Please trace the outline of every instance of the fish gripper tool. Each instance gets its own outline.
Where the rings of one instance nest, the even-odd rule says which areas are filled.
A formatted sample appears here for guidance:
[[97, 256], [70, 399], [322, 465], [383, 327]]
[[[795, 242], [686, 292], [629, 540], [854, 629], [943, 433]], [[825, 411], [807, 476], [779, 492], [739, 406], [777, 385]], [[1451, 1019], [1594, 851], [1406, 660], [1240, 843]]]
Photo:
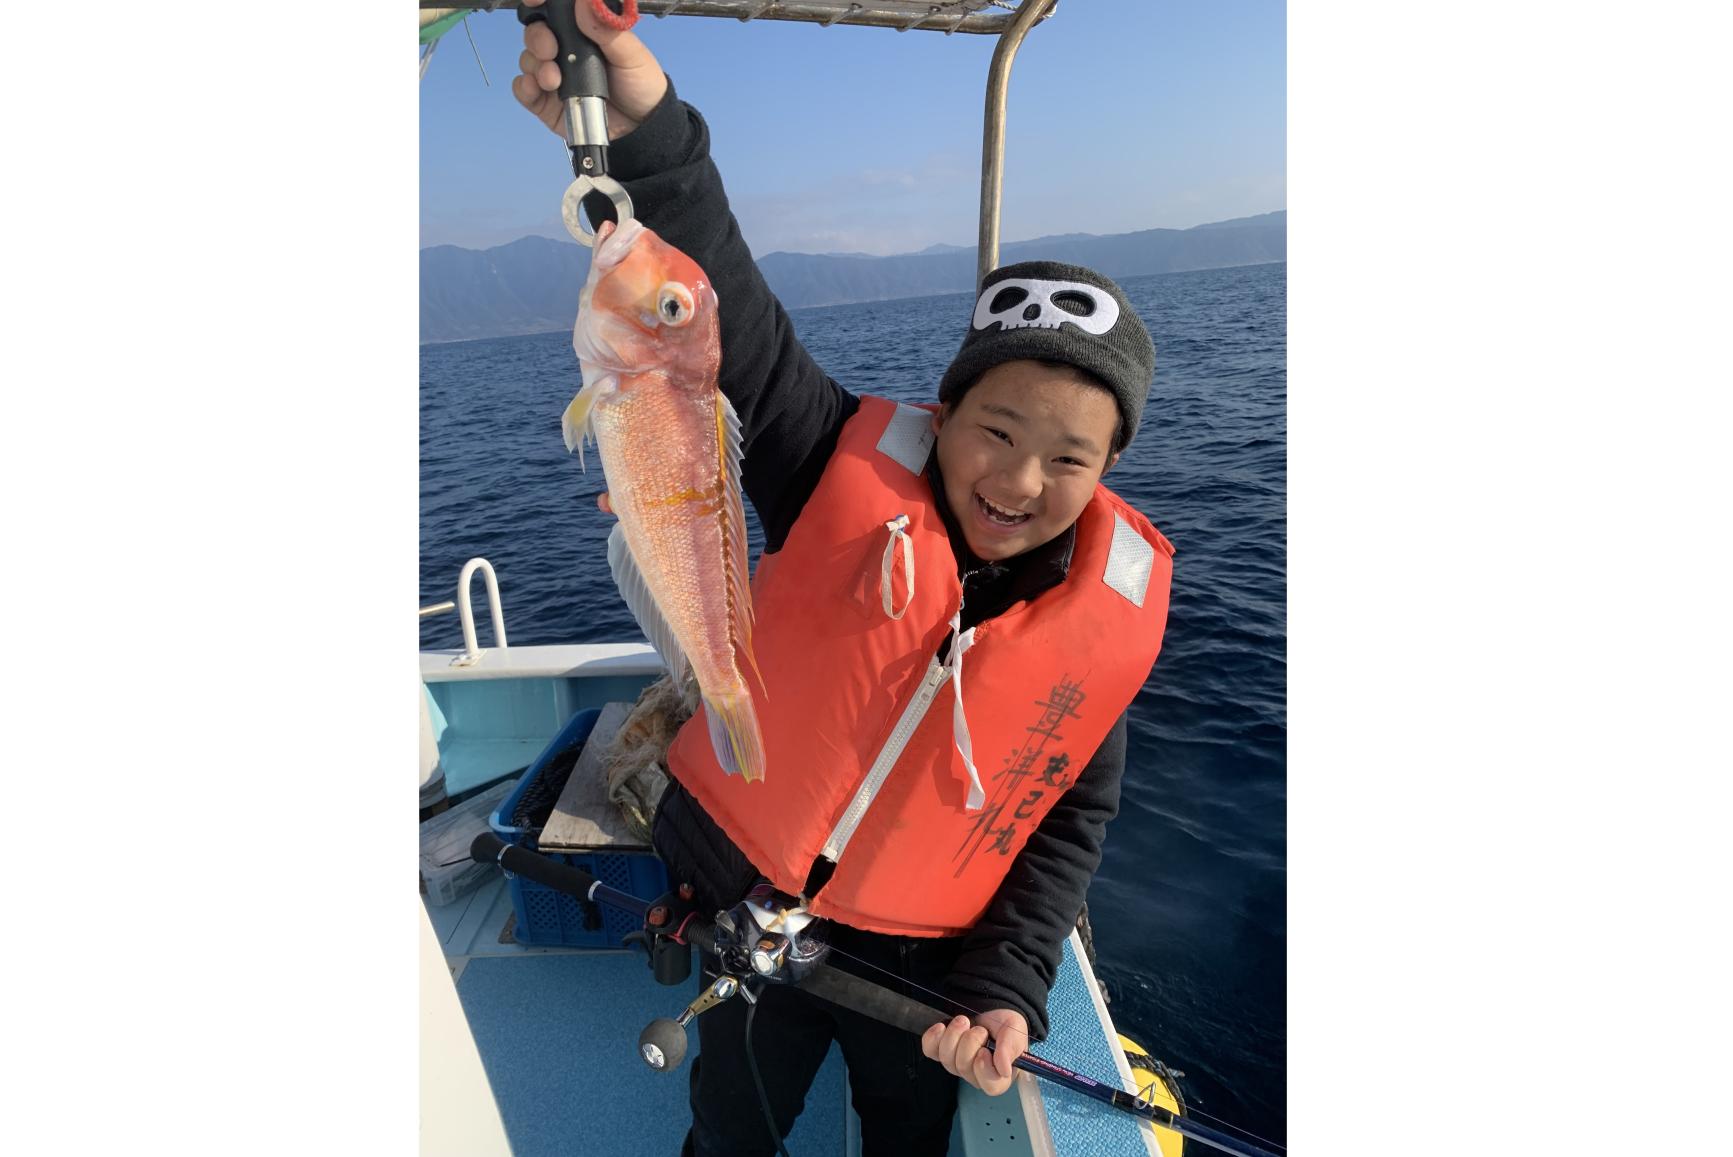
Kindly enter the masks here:
[[[608, 171], [608, 138], [606, 108], [609, 92], [606, 62], [598, 46], [581, 31], [575, 15], [575, 2], [589, 2], [601, 21], [615, 28], [630, 28], [638, 16], [636, 0], [550, 0], [536, 8], [518, 7], [519, 22], [526, 26], [545, 21], [555, 37], [561, 82], [558, 93], [565, 106], [566, 140], [575, 176], [562, 201], [562, 217], [570, 235], [587, 247], [594, 246], [594, 234], [585, 228], [580, 211], [591, 193], [605, 196], [613, 206], [615, 222], [622, 224], [633, 217], [630, 195]], [[591, 204], [591, 219], [596, 219], [596, 203]]]

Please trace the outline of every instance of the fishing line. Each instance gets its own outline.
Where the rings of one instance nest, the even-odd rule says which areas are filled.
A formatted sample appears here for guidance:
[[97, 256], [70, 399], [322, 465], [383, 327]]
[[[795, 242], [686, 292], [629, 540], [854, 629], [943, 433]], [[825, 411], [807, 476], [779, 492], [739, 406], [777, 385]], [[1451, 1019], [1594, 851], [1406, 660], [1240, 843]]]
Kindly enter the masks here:
[[773, 1115], [765, 1087], [757, 1063], [752, 1041], [753, 1024], [758, 1000], [744, 987], [740, 995], [748, 1000], [744, 1031], [744, 1046], [750, 1072], [758, 1094], [760, 1106], [764, 1114], [766, 1124], [780, 1157], [789, 1157]]
[[1185, 1115], [1203, 1117], [1216, 1124], [1272, 1149], [1286, 1153], [1286, 1146], [1265, 1138], [1242, 1127], [1214, 1116], [1187, 1104]]
[[480, 69], [486, 86], [491, 87], [479, 50], [475, 43], [468, 19], [467, 14], [462, 22], [477, 63]]
[[1185, 1107], [1184, 1115], [1200, 1117], [1239, 1134], [1250, 1140], [1256, 1141], [1267, 1147], [1286, 1152], [1285, 1145], [1264, 1138], [1245, 1128], [1219, 1118], [1188, 1103]]

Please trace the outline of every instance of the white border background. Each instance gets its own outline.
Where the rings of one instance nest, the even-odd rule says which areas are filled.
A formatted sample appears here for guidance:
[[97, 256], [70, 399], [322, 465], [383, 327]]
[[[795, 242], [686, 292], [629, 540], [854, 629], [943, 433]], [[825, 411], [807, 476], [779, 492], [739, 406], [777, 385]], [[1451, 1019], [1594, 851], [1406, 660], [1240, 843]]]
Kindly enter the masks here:
[[[1290, 1143], [1295, 1154], [1553, 1153], [1710, 1146], [1727, 1076], [1727, 773], [1726, 362], [1729, 256], [1724, 10], [1703, 5], [1295, 4], [1290, 15]], [[4, 471], [10, 806], [14, 819], [7, 1023], [15, 1056], [7, 1151], [415, 1152], [417, 1062], [410, 826], [395, 826], [415, 745], [410, 695], [417, 548], [416, 93], [404, 5], [146, 7], [28, 5], [9, 15], [8, 341]]]

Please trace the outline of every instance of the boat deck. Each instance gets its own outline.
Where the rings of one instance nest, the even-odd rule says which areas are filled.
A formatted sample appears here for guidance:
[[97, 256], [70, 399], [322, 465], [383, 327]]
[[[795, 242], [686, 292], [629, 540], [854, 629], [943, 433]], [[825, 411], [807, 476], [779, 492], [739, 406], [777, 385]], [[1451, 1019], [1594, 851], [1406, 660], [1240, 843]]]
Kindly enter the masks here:
[[[694, 1031], [688, 1061], [673, 1073], [654, 1073], [636, 1057], [636, 1042], [643, 1027], [657, 1016], [676, 1016], [696, 987], [656, 985], [640, 952], [528, 947], [500, 940], [513, 909], [503, 876], [449, 905], [427, 908], [450, 965], [515, 1157], [564, 1157], [592, 1153], [670, 1157], [678, 1152], [689, 1122], [687, 1073], [699, 1041]], [[845, 1068], [835, 1046], [808, 1094], [807, 1106], [786, 1144], [799, 1157], [850, 1157], [858, 1153], [858, 1120], [847, 1105]], [[606, 1142], [596, 1139], [598, 1127], [607, 1129]]]
[[[510, 1149], [516, 1156], [677, 1154], [686, 1129], [689, 1061], [671, 1073], [652, 1072], [636, 1055], [638, 1034], [655, 1017], [676, 1015], [696, 992], [696, 983], [668, 988], [655, 983], [641, 954], [620, 950], [527, 947], [507, 933], [514, 912], [505, 877], [493, 869], [481, 886], [447, 905], [423, 904], [462, 1009], [448, 1003], [450, 1016], [467, 1022]], [[422, 652], [421, 671], [449, 793], [474, 791], [506, 770], [529, 764], [582, 710], [632, 702], [661, 669], [654, 652], [643, 643], [495, 648], [469, 666], [453, 666], [453, 652]], [[1012, 1091], [994, 1099], [963, 1085], [950, 1152], [969, 1155], [1073, 1154], [1158, 1156], [1153, 1131], [1083, 1096], [1024, 1074]], [[1136, 1088], [1077, 938], [1071, 935], [1048, 1003], [1052, 1034], [1036, 1051], [1060, 1066]], [[834, 1046], [786, 1145], [795, 1157], [857, 1157], [860, 1126], [846, 1095], [846, 1069]], [[423, 1151], [478, 1157], [482, 1150], [465, 1138], [423, 1136]], [[447, 1121], [472, 1121], [475, 1112], [451, 1100]], [[490, 1153], [502, 1147], [496, 1128]], [[429, 966], [439, 975], [429, 943]]]
[[[583, 1153], [671, 1155], [677, 1153], [688, 1124], [687, 1063], [673, 1073], [655, 1073], [639, 1061], [634, 1048], [640, 1031], [652, 1018], [676, 1015], [696, 986], [659, 987], [639, 952], [525, 947], [506, 936], [513, 906], [503, 877], [498, 875], [452, 904], [426, 908], [454, 978], [515, 1157], [563, 1157]], [[1025, 1077], [1006, 1096], [990, 1099], [967, 1085], [961, 1091], [952, 1154], [1156, 1154], [1152, 1132], [1074, 1092]], [[1060, 1065], [1132, 1086], [1129, 1069], [1101, 1027], [1105, 1016], [1074, 936], [1066, 942], [1061, 969], [1048, 1003], [1054, 1032], [1036, 1051]], [[834, 1045], [786, 1145], [798, 1157], [859, 1157], [859, 1124], [846, 1095], [846, 1068]], [[608, 1129], [606, 1143], [596, 1140], [597, 1127]]]

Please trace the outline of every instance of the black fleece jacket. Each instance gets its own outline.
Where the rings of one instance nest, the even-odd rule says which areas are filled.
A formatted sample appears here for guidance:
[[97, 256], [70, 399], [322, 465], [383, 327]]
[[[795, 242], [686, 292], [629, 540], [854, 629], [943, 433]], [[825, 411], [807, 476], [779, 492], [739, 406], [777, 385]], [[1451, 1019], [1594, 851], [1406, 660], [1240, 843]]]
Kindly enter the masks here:
[[[722, 355], [719, 384], [740, 417], [744, 441], [743, 486], [763, 525], [769, 551], [780, 549], [836, 447], [842, 425], [858, 410], [859, 400], [824, 373], [797, 339], [789, 319], [758, 270], [728, 205], [718, 170], [710, 159], [708, 127], [696, 110], [678, 100], [671, 84], [666, 97], [639, 127], [611, 145], [610, 169], [631, 194], [636, 217], [697, 262], [718, 290]], [[1126, 750], [1126, 720], [1122, 714], [1088, 764], [1031, 836], [978, 925], [964, 937], [944, 994], [968, 1009], [1012, 1008], [1024, 1014], [1037, 1041], [1047, 1034], [1046, 999], [1057, 972], [1062, 942], [1076, 921], [1101, 854], [1106, 825], [1117, 812]], [[965, 581], [965, 626], [990, 617], [1065, 580], [1075, 530], [1015, 559], [990, 566], [970, 556], [938, 485], [936, 459], [927, 466]], [[732, 890], [745, 860], [691, 797], [675, 785], [664, 805], [671, 822], [658, 825], [657, 848], [687, 870], [711, 875], [702, 892]], [[720, 903], [739, 897], [715, 895]]]

